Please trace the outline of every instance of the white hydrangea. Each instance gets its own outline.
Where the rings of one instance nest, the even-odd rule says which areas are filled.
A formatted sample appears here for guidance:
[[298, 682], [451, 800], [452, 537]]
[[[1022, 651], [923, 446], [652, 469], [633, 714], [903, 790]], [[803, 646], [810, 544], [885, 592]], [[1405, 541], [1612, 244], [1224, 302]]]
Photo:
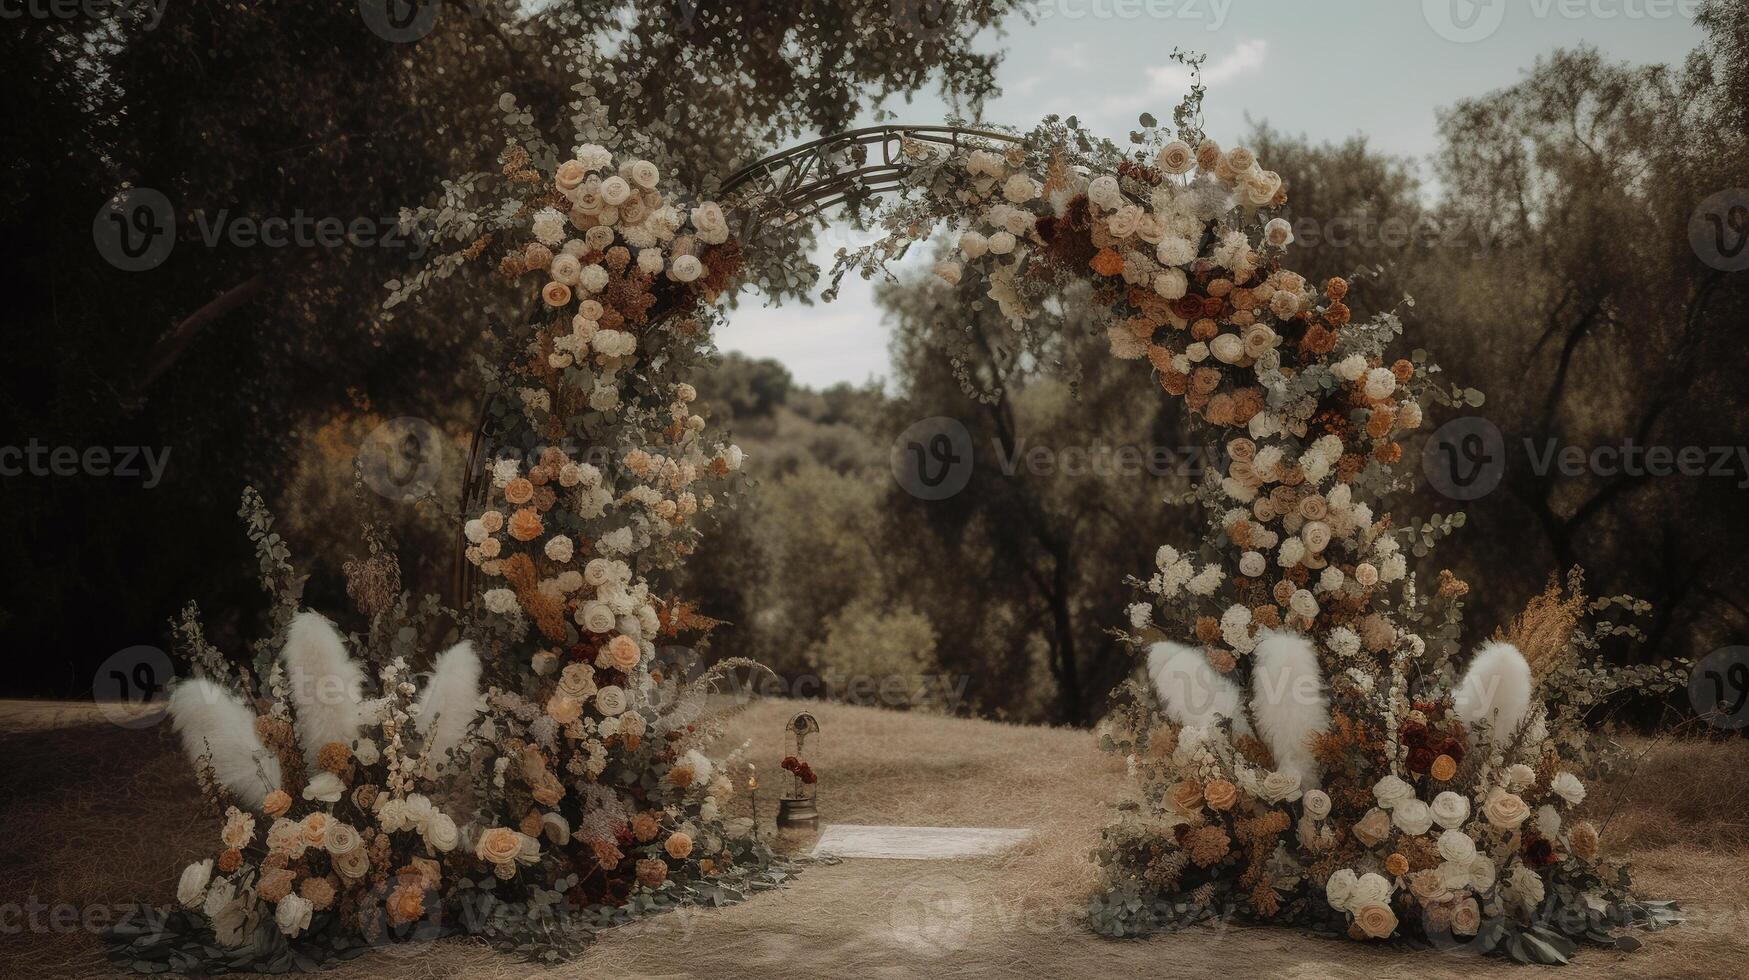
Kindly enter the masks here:
[[531, 231], [540, 242], [551, 247], [558, 247], [566, 238], [567, 216], [555, 208], [547, 207], [537, 212], [532, 219]]

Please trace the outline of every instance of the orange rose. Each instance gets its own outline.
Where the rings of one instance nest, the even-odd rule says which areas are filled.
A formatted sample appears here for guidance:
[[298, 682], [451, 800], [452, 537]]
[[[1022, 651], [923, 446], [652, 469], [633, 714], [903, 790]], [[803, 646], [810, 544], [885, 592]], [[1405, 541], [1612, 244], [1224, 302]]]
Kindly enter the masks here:
[[632, 823], [632, 830], [634, 835], [639, 842], [647, 843], [655, 838], [660, 832], [660, 826], [657, 820], [647, 812], [641, 812], [634, 817]]
[[388, 918], [393, 925], [399, 926], [418, 921], [423, 915], [424, 890], [418, 881], [402, 884], [391, 893], [387, 905]]
[[217, 862], [217, 869], [222, 873], [228, 874], [235, 871], [241, 866], [242, 860], [241, 851], [235, 848], [228, 848], [219, 855]]
[[677, 860], [682, 860], [688, 857], [693, 849], [693, 842], [689, 835], [682, 832], [677, 832], [669, 837], [665, 843], [664, 848], [669, 856]]
[[1436, 781], [1449, 781], [1455, 776], [1457, 769], [1457, 762], [1449, 755], [1441, 754], [1435, 758], [1430, 767], [1430, 774]]
[[1237, 787], [1232, 783], [1223, 779], [1217, 779], [1210, 782], [1204, 791], [1204, 796], [1209, 806], [1215, 810], [1224, 811], [1228, 810], [1237, 802]]
[[1333, 301], [1340, 301], [1345, 298], [1349, 290], [1349, 285], [1347, 281], [1339, 277], [1332, 277], [1326, 284], [1326, 294]]
[[519, 506], [528, 503], [534, 495], [534, 487], [530, 480], [518, 476], [505, 485], [503, 493], [508, 502]]
[[304, 841], [311, 846], [321, 846], [323, 842], [328, 820], [326, 813], [316, 812], [306, 816], [302, 822], [303, 829], [302, 834]]
[[1409, 866], [1407, 857], [1400, 853], [1393, 853], [1386, 859], [1385, 866], [1386, 872], [1395, 877], [1399, 877], [1407, 873]]
[[1387, 939], [1395, 930], [1398, 923], [1395, 913], [1389, 905], [1366, 905], [1354, 913], [1354, 923], [1368, 939]]
[[291, 798], [285, 791], [276, 789], [266, 795], [263, 802], [263, 810], [269, 817], [279, 817], [288, 811], [291, 804]]
[[257, 894], [262, 900], [272, 903], [276, 903], [291, 893], [295, 877], [294, 873], [288, 869], [272, 869], [263, 872], [257, 883]]
[[587, 171], [583, 163], [574, 159], [566, 161], [559, 166], [555, 175], [555, 186], [562, 191], [574, 190], [586, 180]]
[[544, 528], [543, 523], [537, 512], [531, 508], [525, 507], [518, 510], [511, 516], [509, 524], [509, 532], [514, 539], [524, 542], [528, 542], [539, 536]]

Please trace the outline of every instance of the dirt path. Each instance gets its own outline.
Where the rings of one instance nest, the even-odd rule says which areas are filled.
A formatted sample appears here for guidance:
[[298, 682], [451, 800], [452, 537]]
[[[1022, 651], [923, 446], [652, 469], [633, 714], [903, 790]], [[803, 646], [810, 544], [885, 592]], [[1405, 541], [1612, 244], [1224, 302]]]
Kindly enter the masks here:
[[[823, 732], [809, 754], [821, 777], [820, 809], [826, 822], [1033, 828], [1035, 838], [1011, 855], [955, 862], [859, 860], [810, 865], [791, 886], [729, 909], [670, 913], [613, 931], [576, 962], [544, 971], [459, 940], [371, 955], [326, 975], [338, 978], [683, 977], [1218, 977], [1324, 978], [1529, 976], [1524, 968], [1447, 953], [1380, 948], [1275, 929], [1210, 928], [1140, 941], [1108, 941], [1092, 935], [1079, 922], [1080, 907], [1094, 880], [1086, 858], [1122, 770], [1083, 732], [1003, 725], [835, 706], [817, 706]], [[164, 734], [105, 726], [72, 733], [7, 731], [0, 740], [9, 767], [0, 781], [0, 868], [7, 897], [85, 908], [138, 899], [166, 899], [180, 864], [203, 850], [214, 829], [187, 817], [194, 787]], [[1749, 844], [1740, 825], [1749, 785], [1749, 751], [1740, 743], [1686, 743], [1654, 749], [1628, 803], [1607, 832], [1617, 847], [1634, 844], [1640, 880], [1650, 894], [1684, 901], [1692, 920], [1681, 929], [1646, 937], [1647, 948], [1633, 955], [1589, 949], [1561, 977], [1621, 976], [1712, 977], [1737, 974], [1749, 953]], [[0, 933], [0, 978], [25, 955], [39, 964], [28, 975], [112, 976], [89, 933]], [[731, 719], [732, 745], [750, 738], [749, 759], [775, 761], [782, 756], [780, 730], [794, 703], [757, 704]], [[769, 834], [777, 770], [764, 770], [761, 816]], [[800, 854], [810, 840], [783, 840]]]

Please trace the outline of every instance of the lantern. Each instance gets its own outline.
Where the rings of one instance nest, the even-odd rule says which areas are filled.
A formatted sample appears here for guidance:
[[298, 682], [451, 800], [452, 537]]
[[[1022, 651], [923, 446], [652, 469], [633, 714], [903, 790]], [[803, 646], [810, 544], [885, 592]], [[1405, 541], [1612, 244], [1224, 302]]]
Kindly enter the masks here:
[[818, 828], [819, 817], [815, 804], [817, 788], [817, 777], [805, 757], [805, 740], [810, 735], [817, 734], [820, 730], [817, 720], [811, 713], [803, 711], [795, 715], [785, 728], [791, 742], [791, 750], [782, 763], [782, 768], [790, 774], [788, 790], [780, 800], [776, 825], [781, 829], [803, 828], [811, 830]]

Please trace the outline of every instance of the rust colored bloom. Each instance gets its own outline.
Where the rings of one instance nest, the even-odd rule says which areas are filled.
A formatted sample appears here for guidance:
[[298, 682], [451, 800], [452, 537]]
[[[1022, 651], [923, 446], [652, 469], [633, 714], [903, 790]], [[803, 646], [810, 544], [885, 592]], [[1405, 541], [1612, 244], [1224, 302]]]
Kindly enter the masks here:
[[1093, 270], [1101, 276], [1114, 277], [1120, 275], [1123, 270], [1123, 261], [1121, 256], [1114, 250], [1108, 247], [1099, 250], [1094, 256], [1090, 264]]
[[1326, 282], [1325, 290], [1328, 297], [1333, 301], [1339, 302], [1345, 298], [1349, 290], [1349, 282], [1339, 277], [1333, 277]]
[[1220, 636], [1220, 629], [1219, 622], [1211, 616], [1200, 616], [1195, 622], [1195, 632], [1199, 641], [1205, 643], [1215, 642]]
[[1395, 877], [1401, 877], [1409, 871], [1409, 862], [1406, 856], [1401, 853], [1393, 853], [1385, 860], [1385, 868], [1387, 873]]
[[1392, 442], [1379, 445], [1374, 452], [1375, 457], [1381, 462], [1388, 464], [1394, 464], [1400, 461], [1402, 456], [1402, 448], [1400, 444]]
[[636, 864], [636, 878], [641, 885], [651, 888], [655, 888], [666, 882], [668, 871], [666, 863], [658, 859], [640, 859]]
[[528, 542], [539, 536], [543, 530], [543, 523], [537, 512], [531, 508], [524, 507], [516, 511], [512, 516], [508, 524], [510, 535], [519, 541]]
[[1237, 801], [1237, 787], [1232, 783], [1223, 779], [1217, 779], [1210, 782], [1204, 790], [1204, 797], [1210, 807], [1216, 810], [1225, 811], [1230, 809]]
[[1457, 763], [1450, 755], [1442, 754], [1434, 759], [1428, 772], [1436, 781], [1449, 781], [1456, 775]]
[[1193, 862], [1202, 867], [1212, 866], [1226, 857], [1230, 848], [1230, 838], [1223, 827], [1212, 825], [1198, 828], [1189, 832], [1185, 838], [1184, 847]]
[[299, 893], [302, 897], [310, 902], [316, 911], [325, 911], [333, 905], [336, 895], [336, 890], [331, 880], [325, 877], [319, 878], [313, 877], [305, 880], [299, 888]]
[[641, 812], [635, 815], [631, 823], [631, 828], [635, 838], [642, 843], [646, 843], [654, 839], [660, 832], [660, 824], [649, 812]]
[[1351, 318], [1351, 309], [1340, 302], [1333, 302], [1324, 314], [1324, 320], [1335, 327], [1340, 327], [1350, 322]]
[[419, 880], [404, 880], [391, 892], [387, 904], [388, 919], [392, 925], [401, 926], [418, 921], [424, 914], [424, 890]]
[[235, 871], [241, 866], [242, 860], [241, 851], [235, 848], [227, 848], [217, 858], [216, 866], [219, 872], [227, 874]]
[[1207, 651], [1207, 658], [1214, 669], [1222, 673], [1229, 673], [1238, 665], [1234, 655], [1229, 651], [1220, 647]]
[[263, 872], [257, 883], [257, 894], [262, 900], [272, 903], [276, 903], [291, 893], [295, 879], [295, 873], [288, 869], [272, 869]]
[[1590, 861], [1596, 858], [1599, 848], [1599, 834], [1597, 828], [1591, 823], [1587, 821], [1574, 825], [1569, 833], [1569, 846], [1573, 854], [1581, 860]]
[[1399, 384], [1405, 383], [1413, 377], [1414, 370], [1411, 362], [1406, 359], [1399, 359], [1391, 365], [1391, 372]]
[[340, 741], [325, 743], [318, 752], [318, 764], [319, 768], [330, 773], [339, 774], [343, 773], [349, 765], [352, 758], [352, 753], [349, 747]]
[[689, 764], [683, 763], [673, 766], [669, 771], [666, 778], [668, 782], [678, 788], [683, 789], [690, 787], [694, 780], [695, 774], [693, 767]]

